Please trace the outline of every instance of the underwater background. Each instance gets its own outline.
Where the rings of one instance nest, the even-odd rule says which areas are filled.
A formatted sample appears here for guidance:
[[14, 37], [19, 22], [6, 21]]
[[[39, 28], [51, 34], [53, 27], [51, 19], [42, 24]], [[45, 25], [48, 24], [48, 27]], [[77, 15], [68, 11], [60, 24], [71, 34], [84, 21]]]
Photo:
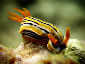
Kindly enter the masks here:
[[65, 30], [67, 26], [69, 26], [71, 30], [71, 38], [75, 38], [81, 40], [85, 40], [85, 1], [83, 0], [0, 0], [0, 44], [4, 45], [10, 48], [16, 48], [18, 46], [20, 42], [22, 42], [21, 36], [18, 32], [20, 24], [16, 22], [14, 22], [10, 20], [8, 20], [8, 11], [14, 11], [13, 8], [20, 8], [18, 9], [26, 8], [31, 12], [32, 16], [38, 17], [44, 20], [48, 20], [46, 21], [54, 24], [58, 26], [62, 32], [64, 34], [65, 34]]

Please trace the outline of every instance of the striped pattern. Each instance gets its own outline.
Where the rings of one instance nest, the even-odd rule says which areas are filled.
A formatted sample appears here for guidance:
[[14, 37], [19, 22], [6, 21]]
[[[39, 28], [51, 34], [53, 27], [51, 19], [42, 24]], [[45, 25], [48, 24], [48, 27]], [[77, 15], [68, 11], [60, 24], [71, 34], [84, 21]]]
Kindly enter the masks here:
[[70, 35], [70, 30], [68, 27], [66, 30], [66, 35], [64, 39], [63, 35], [58, 28], [59, 27], [57, 27], [50, 23], [48, 23], [39, 19], [32, 17], [31, 16], [30, 12], [28, 12], [30, 11], [25, 8], [22, 9], [24, 10], [17, 9], [19, 8], [14, 8], [14, 10], [15, 10], [22, 14], [24, 16], [22, 17], [15, 13], [11, 12], [8, 13], [12, 16], [7, 17], [10, 19], [17, 22], [21, 23], [21, 26], [19, 31], [22, 35], [23, 39], [28, 42], [38, 43], [39, 45], [43, 45], [47, 46], [47, 47], [49, 50], [60, 51], [64, 49], [65, 47], [66, 49], [66, 45], [69, 39]]
[[[51, 33], [53, 34], [58, 38], [56, 39], [63, 40], [62, 34], [57, 27], [52, 24], [46, 22], [36, 18], [34, 18], [30, 16], [29, 17], [25, 17], [23, 21], [22, 23], [21, 21], [21, 29], [20, 27], [21, 31], [23, 30], [22, 27], [29, 26], [27, 27], [31, 27], [31, 32], [32, 31], [41, 36], [41, 35]], [[28, 28], [29, 29], [30, 31], [30, 28]]]

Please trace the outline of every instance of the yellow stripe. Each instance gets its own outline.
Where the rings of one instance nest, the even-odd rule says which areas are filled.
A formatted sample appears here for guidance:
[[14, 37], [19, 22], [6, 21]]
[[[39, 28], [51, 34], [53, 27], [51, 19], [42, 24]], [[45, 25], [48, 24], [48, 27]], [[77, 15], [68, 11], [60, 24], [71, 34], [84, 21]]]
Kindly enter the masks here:
[[[32, 23], [30, 21], [32, 21], [36, 23], [42, 28], [48, 30], [50, 33], [54, 33], [55, 34], [55, 36], [60, 36], [61, 40], [64, 38], [62, 37], [62, 33], [59, 31], [59, 28], [56, 27], [56, 26], [54, 26], [54, 25], [41, 20], [36, 18], [36, 20], [32, 19], [32, 17], [31, 18], [30, 17], [25, 17], [27, 20], [24, 21], [28, 23]], [[37, 28], [38, 27], [30, 26], [30, 27], [25, 27], [23, 29], [21, 28], [22, 31], [23, 29], [28, 29], [33, 31], [36, 32], [37, 34], [42, 35], [43, 34], [43, 31], [40, 29]], [[40, 20], [40, 22], [38, 21], [37, 20]], [[43, 24], [43, 23], [46, 23], [46, 24]], [[30, 21], [28, 21], [29, 19]], [[42, 21], [43, 23], [41, 23]], [[47, 24], [49, 24], [48, 26]], [[58, 31], [58, 33], [56, 31]], [[22, 24], [24, 24], [22, 23]], [[52, 27], [54, 27], [52, 28]], [[53, 28], [55, 28], [53, 29]], [[57, 30], [55, 31], [55, 30]], [[50, 26], [49, 26], [50, 25]], [[52, 27], [51, 26], [52, 26]]]
[[[55, 30], [53, 28], [55, 28], [56, 29], [56, 31], [59, 31], [59, 29], [56, 26], [53, 26], [53, 24], [51, 24], [36, 18], [36, 20], [32, 19], [28, 17], [25, 17], [27, 19], [32, 21], [38, 23], [39, 25], [40, 26], [43, 27], [44, 29], [47, 29], [48, 31], [52, 32], [52, 33], [55, 32]], [[40, 22], [38, 22], [37, 20], [40, 20]], [[26, 21], [26, 22], [29, 22], [29, 21]], [[43, 22], [43, 23], [40, 23], [40, 22]], [[43, 24], [43, 23], [46, 23], [46, 24]], [[46, 24], [49, 24], [49, 25], [46, 25]], [[49, 25], [51, 25], [50, 27]], [[52, 26], [52, 27], [51, 26]], [[52, 28], [53, 27], [53, 28]]]
[[[50, 32], [54, 30], [49, 26], [45, 24], [41, 23], [37, 21], [38, 19], [36, 20], [34, 20], [28, 17], [24, 17], [29, 20], [30, 20], [39, 24], [39, 26], [40, 26], [50, 31]], [[45, 22], [39, 19], [40, 21], [44, 22], [45, 23], [47, 22]]]
[[40, 35], [44, 34], [43, 33], [41, 30], [33, 26], [21, 26], [19, 32], [20, 33], [24, 30], [30, 30]]

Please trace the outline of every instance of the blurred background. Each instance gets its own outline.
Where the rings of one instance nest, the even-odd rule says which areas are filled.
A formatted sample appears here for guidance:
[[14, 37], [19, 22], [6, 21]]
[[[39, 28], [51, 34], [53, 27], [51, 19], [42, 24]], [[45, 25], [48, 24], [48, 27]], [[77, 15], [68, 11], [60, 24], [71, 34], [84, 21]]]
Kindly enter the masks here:
[[32, 16], [39, 17], [44, 20], [46, 20], [47, 17], [48, 19], [47, 21], [54, 24], [58, 26], [64, 35], [65, 35], [65, 30], [67, 26], [69, 26], [71, 30], [71, 38], [75, 38], [81, 40], [85, 40], [85, 0], [0, 0], [0, 44], [4, 45], [10, 48], [15, 48], [20, 44], [18, 43], [22, 42], [21, 36], [18, 32], [20, 25], [19, 23], [9, 20], [8, 19], [8, 11], [17, 12], [12, 9], [15, 8], [20, 8], [18, 9], [26, 8], [30, 11]]

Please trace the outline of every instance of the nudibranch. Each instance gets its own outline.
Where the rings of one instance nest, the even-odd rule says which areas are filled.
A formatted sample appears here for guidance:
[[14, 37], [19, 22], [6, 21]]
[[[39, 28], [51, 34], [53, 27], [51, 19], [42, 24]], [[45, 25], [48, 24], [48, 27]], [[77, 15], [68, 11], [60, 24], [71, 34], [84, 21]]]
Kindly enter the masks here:
[[21, 26], [19, 32], [22, 36], [25, 41], [29, 41], [35, 43], [39, 45], [45, 46], [49, 49], [48, 50], [52, 51], [59, 52], [66, 48], [67, 43], [70, 37], [70, 30], [68, 26], [66, 29], [66, 33], [65, 38], [62, 33], [59, 29], [59, 28], [52, 24], [44, 21], [40, 19], [32, 17], [29, 11], [25, 8], [22, 9], [24, 10], [17, 9], [19, 8], [14, 8], [14, 10], [15, 10], [22, 14], [24, 16], [19, 16], [19, 15], [13, 12], [7, 12], [12, 16], [7, 17], [10, 19], [17, 22], [21, 23]]

